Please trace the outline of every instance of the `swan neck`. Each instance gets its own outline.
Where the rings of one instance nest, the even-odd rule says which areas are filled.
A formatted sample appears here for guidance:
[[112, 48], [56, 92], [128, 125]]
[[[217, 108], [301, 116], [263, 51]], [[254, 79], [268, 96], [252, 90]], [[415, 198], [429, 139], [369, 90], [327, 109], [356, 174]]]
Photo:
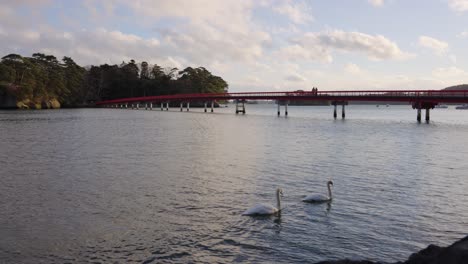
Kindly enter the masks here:
[[277, 196], [276, 194], [277, 202], [277, 209], [280, 210], [281, 210], [281, 206], [280, 193], [281, 192], [277, 191]]
[[332, 198], [331, 185], [329, 184], [327, 185], [328, 189], [328, 194], [330, 201]]

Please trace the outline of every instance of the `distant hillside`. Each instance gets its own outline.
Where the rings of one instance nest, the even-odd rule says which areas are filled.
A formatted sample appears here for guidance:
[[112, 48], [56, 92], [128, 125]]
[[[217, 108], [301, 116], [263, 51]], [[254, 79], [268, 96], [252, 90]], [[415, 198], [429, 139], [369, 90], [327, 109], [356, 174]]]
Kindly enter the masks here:
[[452, 86], [442, 89], [443, 90], [468, 90], [468, 84], [462, 84], [460, 85]]

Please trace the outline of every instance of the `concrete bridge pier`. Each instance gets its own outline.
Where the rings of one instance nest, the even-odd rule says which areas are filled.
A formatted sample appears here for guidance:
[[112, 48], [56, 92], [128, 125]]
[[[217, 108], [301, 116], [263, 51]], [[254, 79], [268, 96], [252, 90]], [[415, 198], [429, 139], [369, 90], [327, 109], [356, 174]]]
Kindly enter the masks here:
[[153, 107], [153, 103], [151, 102], [150, 102], [150, 109], [151, 111]]
[[213, 114], [214, 110], [214, 101], [211, 101], [211, 111]]
[[145, 104], [145, 110], [149, 109], [148, 108], [148, 104], [146, 102]]
[[126, 110], [128, 107], [128, 103], [126, 103], [124, 107]]
[[288, 107], [289, 101], [286, 101], [285, 104], [285, 115], [287, 118], [288, 114]]
[[345, 119], [345, 106], [349, 103], [346, 101], [333, 101], [332, 104], [334, 106], [334, 110], [333, 115], [334, 119], [337, 119], [337, 106], [340, 105], [342, 106], [342, 119]]
[[180, 102], [180, 112], [184, 111], [183, 110], [183, 102]]
[[277, 104], [277, 116], [280, 116], [280, 102], [278, 99]]
[[190, 109], [190, 102], [187, 102], [186, 109], [187, 113]]
[[236, 114], [241, 113], [245, 114], [246, 113], [245, 108], [245, 101], [243, 100], [236, 100]]
[[207, 110], [207, 102], [204, 102], [204, 111], [206, 114]]
[[166, 111], [170, 110], [169, 109], [169, 102], [166, 102]]
[[139, 103], [136, 104], [136, 108], [138, 111], [139, 107]]
[[414, 102], [412, 105], [413, 109], [417, 109], [417, 120], [420, 124], [422, 117], [421, 110], [424, 109], [426, 110], [425, 116], [425, 120], [428, 124], [430, 120], [430, 109], [433, 109], [437, 103], [431, 102]]
[[164, 109], [164, 104], [162, 101], [160, 104], [161, 111], [165, 110]]

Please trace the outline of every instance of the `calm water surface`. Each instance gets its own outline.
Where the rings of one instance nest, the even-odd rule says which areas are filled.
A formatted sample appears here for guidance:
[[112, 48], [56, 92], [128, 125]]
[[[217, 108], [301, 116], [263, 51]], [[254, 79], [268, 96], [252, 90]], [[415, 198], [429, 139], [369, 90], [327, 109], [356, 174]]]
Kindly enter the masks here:
[[[348, 106], [346, 120], [332, 120], [332, 107], [289, 107], [289, 118], [276, 117], [276, 105], [247, 105], [247, 115], [234, 115], [232, 106], [206, 114], [199, 109], [181, 113], [176, 108], [169, 112], [136, 110], [105, 109], [23, 111], [0, 111], [0, 263], [62, 263], [66, 262], [125, 263], [130, 262], [163, 263], [212, 262], [298, 263], [343, 258], [395, 261], [402, 260], [431, 243], [447, 245], [467, 234], [468, 220], [468, 147], [468, 112], [451, 109], [435, 109], [430, 124], [416, 124], [416, 112], [408, 106]], [[259, 202], [275, 204], [275, 190], [278, 186], [283, 188], [285, 209], [280, 217], [253, 218], [240, 215], [245, 209]], [[305, 194], [326, 192], [326, 183], [331, 178], [334, 182], [334, 201], [330, 204], [313, 205], [300, 202]]]

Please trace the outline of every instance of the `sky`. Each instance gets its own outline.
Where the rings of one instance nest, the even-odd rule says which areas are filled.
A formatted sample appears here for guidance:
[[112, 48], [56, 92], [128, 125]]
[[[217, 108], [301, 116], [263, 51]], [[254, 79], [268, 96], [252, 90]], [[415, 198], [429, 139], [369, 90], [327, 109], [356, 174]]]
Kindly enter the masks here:
[[12, 53], [29, 56], [36, 52], [51, 54], [59, 58], [66, 56], [72, 57], [79, 65], [119, 64], [132, 59], [162, 66], [179, 68], [203, 66], [228, 82], [230, 92], [310, 90], [314, 87], [324, 90], [440, 89], [452, 85], [468, 83], [468, 0], [244, 0], [85, 0], [81, 1], [57, 0], [0, 0], [0, 57]]

